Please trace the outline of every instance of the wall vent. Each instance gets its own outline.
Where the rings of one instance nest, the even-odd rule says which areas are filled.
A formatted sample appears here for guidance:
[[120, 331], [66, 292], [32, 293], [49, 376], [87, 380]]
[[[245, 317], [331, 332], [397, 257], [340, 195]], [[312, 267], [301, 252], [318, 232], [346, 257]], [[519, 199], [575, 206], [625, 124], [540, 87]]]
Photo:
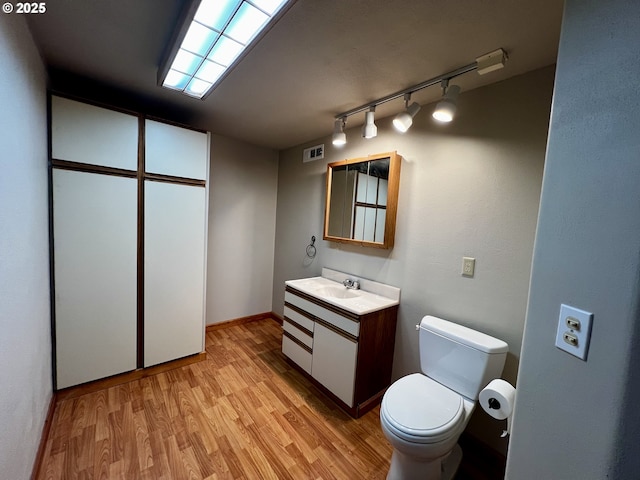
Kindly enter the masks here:
[[303, 162], [308, 162], [318, 160], [324, 158], [324, 144], [320, 144], [315, 146], [304, 149], [303, 154]]

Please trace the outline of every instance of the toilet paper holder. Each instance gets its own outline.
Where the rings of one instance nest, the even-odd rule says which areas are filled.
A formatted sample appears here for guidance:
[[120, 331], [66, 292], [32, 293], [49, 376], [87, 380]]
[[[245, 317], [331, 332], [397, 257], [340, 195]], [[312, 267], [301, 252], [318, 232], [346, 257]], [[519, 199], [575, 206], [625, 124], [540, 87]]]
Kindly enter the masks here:
[[494, 379], [479, 393], [479, 400], [482, 407], [490, 416], [498, 420], [506, 420], [507, 424], [507, 429], [503, 431], [501, 437], [505, 437], [510, 434], [511, 428], [511, 417], [513, 410], [513, 406], [515, 399], [515, 387], [501, 379]]

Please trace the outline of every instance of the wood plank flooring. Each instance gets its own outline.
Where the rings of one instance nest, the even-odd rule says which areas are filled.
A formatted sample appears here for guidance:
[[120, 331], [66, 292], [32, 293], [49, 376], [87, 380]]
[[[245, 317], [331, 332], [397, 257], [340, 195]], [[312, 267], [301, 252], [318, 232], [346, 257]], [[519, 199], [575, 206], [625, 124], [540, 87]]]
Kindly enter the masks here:
[[[379, 406], [357, 420], [348, 416], [286, 362], [281, 352], [282, 327], [273, 319], [260, 320], [209, 331], [206, 340], [207, 360], [76, 397], [58, 399], [37, 480], [94, 479], [196, 480], [201, 479], [260, 479], [331, 480], [385, 479], [392, 451], [379, 426]], [[504, 460], [491, 463], [478, 442], [465, 445], [463, 436], [461, 443], [465, 452], [456, 480], [495, 480], [504, 478]]]
[[207, 332], [207, 360], [153, 376], [78, 397], [61, 400], [56, 407], [38, 479], [172, 479], [385, 479], [392, 450], [379, 428], [378, 408], [357, 420], [352, 419], [286, 363], [280, 351], [281, 327], [273, 320], [267, 319]]

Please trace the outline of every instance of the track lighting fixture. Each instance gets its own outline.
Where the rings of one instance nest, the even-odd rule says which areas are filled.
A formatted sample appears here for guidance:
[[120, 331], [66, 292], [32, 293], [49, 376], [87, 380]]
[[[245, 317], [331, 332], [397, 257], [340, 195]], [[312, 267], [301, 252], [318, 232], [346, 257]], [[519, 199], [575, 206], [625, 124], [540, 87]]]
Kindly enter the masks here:
[[362, 137], [371, 139], [377, 135], [377, 128], [374, 122], [374, 112], [376, 107], [384, 103], [400, 98], [404, 98], [405, 104], [405, 110], [397, 115], [393, 121], [393, 126], [401, 132], [405, 132], [411, 127], [414, 117], [422, 107], [416, 102], [409, 104], [411, 95], [415, 92], [434, 85], [441, 84], [443, 91], [443, 95], [433, 114], [433, 118], [441, 122], [449, 122], [453, 120], [457, 106], [457, 98], [460, 92], [460, 87], [456, 85], [449, 85], [449, 81], [464, 74], [474, 71], [482, 75], [503, 68], [508, 57], [506, 52], [502, 48], [476, 58], [475, 62], [433, 78], [352, 109], [335, 116], [333, 139], [333, 145], [342, 145], [346, 143], [346, 135], [344, 131], [347, 117], [365, 111], [365, 123], [362, 129]]
[[337, 146], [341, 146], [346, 144], [346, 135], [344, 132], [344, 128], [346, 124], [346, 117], [341, 117], [343, 118], [336, 119], [334, 123], [334, 130], [332, 140], [333, 145]]
[[407, 131], [411, 126], [413, 122], [413, 119], [422, 107], [418, 103], [414, 102], [410, 105], [409, 104], [411, 94], [409, 93], [404, 96], [406, 110], [400, 113], [394, 118], [393, 123], [394, 127], [399, 131], [403, 133]]
[[373, 106], [365, 113], [365, 123], [362, 130], [362, 136], [367, 139], [373, 138], [377, 136], [377, 127], [374, 122], [375, 113], [375, 106]]
[[451, 122], [453, 120], [457, 107], [457, 98], [460, 91], [460, 87], [456, 85], [449, 86], [449, 79], [445, 79], [440, 83], [442, 84], [443, 96], [442, 100], [438, 103], [432, 115], [434, 119], [440, 122], [445, 123]]

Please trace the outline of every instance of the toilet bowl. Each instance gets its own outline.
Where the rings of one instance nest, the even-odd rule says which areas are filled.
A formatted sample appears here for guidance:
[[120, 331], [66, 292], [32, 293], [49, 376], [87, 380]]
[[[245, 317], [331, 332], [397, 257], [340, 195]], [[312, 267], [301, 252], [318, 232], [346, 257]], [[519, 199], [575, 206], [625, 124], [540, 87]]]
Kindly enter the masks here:
[[386, 480], [450, 480], [454, 476], [462, 457], [461, 449], [457, 445], [457, 441], [464, 430], [473, 411], [480, 391], [490, 380], [501, 374], [508, 347], [506, 343], [489, 336], [435, 317], [424, 317], [420, 325], [420, 353], [422, 373], [414, 373], [401, 378], [390, 386], [383, 397], [380, 412], [381, 427], [385, 436], [393, 448], [390, 469]]
[[[388, 480], [441, 479], [447, 478], [441, 475], [444, 460], [449, 461], [449, 468], [454, 474], [462, 455], [457, 455], [449, 457], [467, 423], [475, 404], [424, 375], [416, 373], [402, 378], [393, 384], [387, 391], [382, 402], [380, 416], [383, 433], [394, 449]], [[430, 469], [435, 470], [429, 478], [428, 474]]]

